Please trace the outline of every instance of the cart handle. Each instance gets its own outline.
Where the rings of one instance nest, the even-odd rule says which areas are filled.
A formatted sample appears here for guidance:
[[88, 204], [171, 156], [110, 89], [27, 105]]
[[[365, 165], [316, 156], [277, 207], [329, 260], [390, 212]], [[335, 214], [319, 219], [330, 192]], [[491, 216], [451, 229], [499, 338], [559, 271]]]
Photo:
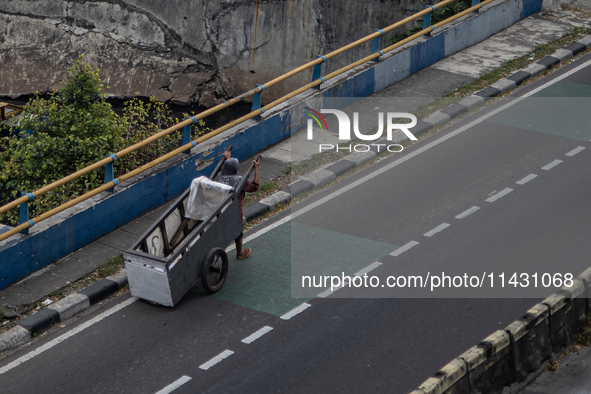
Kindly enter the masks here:
[[250, 176], [254, 170], [254, 161], [260, 160], [261, 155], [259, 155], [252, 161], [250, 166], [248, 170], [237, 188], [235, 192], [237, 194], [241, 192], [244, 187]]
[[[220, 173], [224, 163], [226, 159], [222, 152], [222, 157], [215, 168], [210, 177], [211, 180], [215, 180], [215, 179], [219, 174]], [[233, 147], [231, 144], [224, 153], [227, 152], [231, 152], [233, 148]]]

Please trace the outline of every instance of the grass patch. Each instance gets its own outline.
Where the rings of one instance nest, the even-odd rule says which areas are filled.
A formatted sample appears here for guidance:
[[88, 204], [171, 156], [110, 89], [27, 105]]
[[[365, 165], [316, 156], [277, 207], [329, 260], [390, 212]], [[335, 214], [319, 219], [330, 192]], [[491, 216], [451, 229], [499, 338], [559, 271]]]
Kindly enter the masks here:
[[121, 270], [125, 265], [125, 261], [122, 255], [118, 256], [110, 259], [106, 262], [100, 265], [96, 270], [96, 275], [97, 279], [102, 279], [107, 277], [113, 275]]
[[259, 185], [259, 190], [263, 192], [267, 192], [274, 189], [275, 185], [271, 182], [265, 182]]

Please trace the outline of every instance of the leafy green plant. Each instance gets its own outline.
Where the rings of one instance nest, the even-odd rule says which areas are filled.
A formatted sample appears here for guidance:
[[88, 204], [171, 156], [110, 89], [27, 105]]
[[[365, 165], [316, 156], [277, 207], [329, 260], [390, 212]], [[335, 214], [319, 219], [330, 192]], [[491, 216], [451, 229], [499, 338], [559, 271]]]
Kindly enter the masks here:
[[[172, 112], [167, 104], [163, 103], [152, 97], [147, 100], [136, 98], [125, 102], [123, 112], [120, 120], [124, 128], [123, 135], [127, 146], [135, 144], [180, 122], [178, 118], [174, 117]], [[147, 163], [179, 147], [180, 145], [182, 129], [181, 130], [163, 137], [152, 143], [132, 153], [125, 157], [125, 164], [121, 170], [124, 173], [143, 164]], [[204, 121], [200, 119], [197, 123], [193, 125], [191, 132], [191, 139], [195, 139], [210, 130], [205, 127]]]
[[[436, 24], [450, 17], [471, 7], [471, 0], [458, 0], [458, 1], [451, 3], [437, 9], [431, 13], [431, 24]], [[391, 35], [386, 39], [385, 45], [390, 46], [423, 30], [423, 20], [417, 20], [415, 28], [406, 30], [402, 33]], [[421, 11], [425, 8], [420, 7], [417, 11]]]
[[[12, 135], [1, 139], [0, 158], [1, 169], [0, 174], [0, 205], [19, 197], [21, 192], [30, 192], [76, 171], [105, 157], [106, 153], [116, 152], [125, 146], [125, 142], [121, 135], [122, 128], [117, 115], [112, 110], [110, 105], [106, 102], [98, 72], [85, 63], [79, 58], [73, 67], [68, 70], [70, 76], [63, 89], [56, 91], [47, 99], [37, 96], [23, 106], [23, 116], [19, 119], [12, 119], [11, 125], [15, 131]], [[30, 204], [30, 213], [34, 215], [54, 207], [95, 187], [102, 183], [102, 175], [95, 171], [33, 200]], [[14, 224], [18, 221], [18, 210], [11, 210], [0, 217], [3, 222]]]
[[[102, 159], [108, 154], [115, 153], [179, 122], [173, 115], [167, 105], [152, 98], [148, 100], [133, 99], [126, 102], [122, 115], [117, 115], [106, 100], [98, 69], [93, 69], [80, 57], [69, 70], [69, 77], [63, 89], [53, 92], [48, 99], [37, 95], [24, 106], [21, 119], [13, 118], [10, 124], [12, 133], [7, 137], [0, 137], [0, 206], [19, 197], [22, 192], [31, 192], [77, 171]], [[101, 185], [104, 180], [104, 171], [99, 169], [70, 182], [34, 199], [29, 202], [30, 216], [34, 217], [77, 197]], [[181, 131], [171, 134], [137, 151], [116, 160], [113, 166], [117, 177], [179, 147]], [[12, 225], [18, 224], [18, 208], [0, 215], [0, 222]], [[193, 130], [193, 138], [204, 132], [204, 124], [202, 120]]]

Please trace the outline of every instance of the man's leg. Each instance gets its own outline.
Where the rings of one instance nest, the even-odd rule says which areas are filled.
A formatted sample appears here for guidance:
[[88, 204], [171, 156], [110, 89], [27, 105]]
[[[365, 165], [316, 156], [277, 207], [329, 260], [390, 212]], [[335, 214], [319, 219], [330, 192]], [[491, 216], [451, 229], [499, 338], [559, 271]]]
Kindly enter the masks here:
[[236, 248], [237, 254], [236, 258], [239, 259], [243, 259], [249, 256], [251, 252], [252, 251], [248, 248], [242, 249], [243, 239], [243, 235], [242, 231], [238, 238], [235, 239]]

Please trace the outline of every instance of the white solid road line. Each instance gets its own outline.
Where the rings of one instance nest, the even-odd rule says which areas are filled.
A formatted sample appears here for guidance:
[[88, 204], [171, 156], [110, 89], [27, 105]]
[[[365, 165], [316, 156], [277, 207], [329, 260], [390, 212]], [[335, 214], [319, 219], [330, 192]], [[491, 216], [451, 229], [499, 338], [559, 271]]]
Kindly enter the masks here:
[[567, 153], [566, 156], [570, 156], [571, 157], [575, 155], [585, 149], [585, 147], [581, 146], [580, 146]]
[[420, 243], [415, 241], [411, 241], [406, 244], [400, 247], [388, 255], [395, 257], [399, 256], [400, 255], [413, 247], [419, 244]]
[[467, 130], [523, 100], [556, 83], [566, 78], [591, 65], [591, 60], [582, 64], [520, 97], [509, 100], [508, 104], [490, 112], [464, 126], [457, 129], [425, 145], [413, 152], [371, 173], [348, 185], [341, 188], [321, 199], [287, 216], [281, 220], [270, 225], [244, 238], [244, 244], [259, 237], [279, 226], [314, 209], [319, 206], [378, 176], [436, 146]]
[[176, 381], [169, 385], [164, 388], [156, 393], [154, 394], [168, 394], [175, 390], [184, 384], [191, 380], [191, 378], [187, 376], [183, 376]]
[[234, 353], [233, 351], [229, 350], [225, 350], [225, 351], [216, 356], [207, 362], [201, 365], [199, 368], [203, 370], [207, 370], [213, 366], [217, 364]]
[[505, 188], [505, 189], [489, 198], [484, 201], [489, 202], [493, 202], [508, 194], [514, 190], [510, 188]]
[[305, 303], [303, 303], [297, 307], [286, 313], [280, 317], [283, 320], [288, 320], [295, 316], [296, 315], [302, 312], [311, 306], [310, 304], [303, 302]]
[[81, 324], [73, 329], [53, 340], [21, 357], [5, 366], [0, 369], [0, 375], [9, 371], [19, 365], [48, 350], [96, 323], [117, 312], [137, 301], [138, 297], [132, 297], [127, 300], [100, 314], [84, 323]]
[[265, 326], [249, 336], [240, 341], [246, 344], [249, 344], [253, 342], [272, 330], [273, 330], [273, 328], [269, 326]]
[[554, 160], [554, 161], [550, 163], [543, 167], [541, 168], [544, 170], [549, 170], [553, 168], [563, 162], [560, 160]]
[[425, 237], [431, 237], [436, 234], [442, 231], [451, 225], [447, 223], [443, 223], [441, 224], [435, 228], [424, 234]]
[[482, 208], [475, 206], [471, 207], [471, 208], [456, 216], [456, 219], [463, 219], [477, 211]]
[[531, 174], [516, 182], [516, 184], [523, 185], [537, 177], [537, 175], [535, 174]]

